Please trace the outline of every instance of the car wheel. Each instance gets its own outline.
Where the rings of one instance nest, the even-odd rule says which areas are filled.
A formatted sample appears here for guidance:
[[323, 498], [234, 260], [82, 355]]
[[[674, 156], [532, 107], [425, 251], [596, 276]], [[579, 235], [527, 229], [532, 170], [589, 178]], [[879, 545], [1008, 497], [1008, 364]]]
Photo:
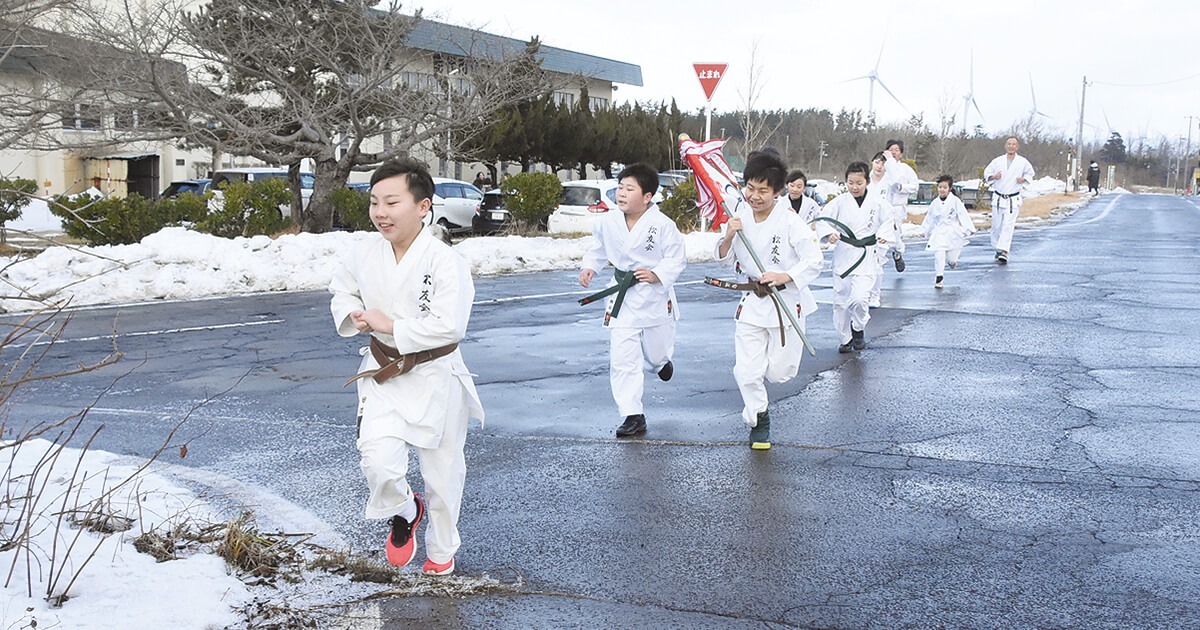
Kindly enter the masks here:
[[449, 222], [447, 218], [444, 217], [437, 220], [437, 224], [449, 231], [453, 229], [453, 225]]

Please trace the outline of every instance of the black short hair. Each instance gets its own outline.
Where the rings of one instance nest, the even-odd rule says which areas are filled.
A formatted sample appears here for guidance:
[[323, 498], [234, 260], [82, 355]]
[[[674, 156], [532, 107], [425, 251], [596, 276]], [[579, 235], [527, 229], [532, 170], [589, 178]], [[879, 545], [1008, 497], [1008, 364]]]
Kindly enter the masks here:
[[404, 176], [408, 189], [415, 201], [419, 202], [424, 199], [432, 199], [434, 192], [434, 183], [426, 165], [418, 160], [410, 157], [398, 157], [383, 162], [373, 173], [369, 182], [372, 188], [381, 180], [397, 176]]
[[845, 178], [848, 179], [848, 176], [853, 173], [857, 173], [862, 175], [869, 180], [869, 175], [871, 168], [866, 162], [857, 161], [849, 164], [845, 172]]
[[616, 179], [619, 182], [628, 177], [632, 177], [638, 182], [643, 194], [648, 193], [653, 194], [657, 192], [659, 185], [659, 180], [657, 172], [654, 168], [644, 163], [635, 163], [627, 166], [619, 172]]
[[955, 180], [949, 175], [944, 174], [937, 177], [936, 183], [939, 184], [943, 182], [947, 182], [952, 188]]
[[884, 151], [878, 151], [872, 158], [871, 162], [882, 160], [886, 162], [886, 156]]
[[754, 181], [767, 183], [777, 193], [784, 188], [787, 170], [777, 151], [769, 148], [751, 152], [747, 157], [746, 165], [743, 170], [743, 180], [748, 183]]
[[785, 184], [790, 183], [797, 180], [804, 180], [807, 185], [807, 177], [801, 170], [797, 169], [789, 172], [785, 180]]
[[896, 139], [889, 139], [885, 145], [885, 149], [889, 149], [893, 145], [898, 145], [902, 154], [904, 151], [904, 144], [902, 140]]

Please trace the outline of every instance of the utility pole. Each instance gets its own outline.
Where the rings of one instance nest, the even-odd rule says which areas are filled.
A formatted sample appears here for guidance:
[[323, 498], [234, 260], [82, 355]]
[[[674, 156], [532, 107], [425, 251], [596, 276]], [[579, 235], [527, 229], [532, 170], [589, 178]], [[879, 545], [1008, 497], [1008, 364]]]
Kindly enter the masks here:
[[[1188, 131], [1186, 149], [1183, 158], [1182, 163], [1187, 164], [1190, 168], [1191, 161], [1190, 144], [1191, 140], [1192, 120], [1197, 117], [1189, 115], [1185, 117], [1188, 121]], [[1187, 190], [1192, 184], [1192, 175], [1190, 172], [1186, 172], [1186, 166], [1184, 175], [1188, 178], [1188, 184], [1183, 187], [1186, 195]]]
[[1079, 119], [1076, 140], [1075, 163], [1071, 171], [1071, 175], [1077, 191], [1079, 187], [1082, 161], [1082, 139], [1084, 123], [1084, 107], [1085, 105], [1087, 82], [1085, 75], [1082, 82], [1082, 88], [1080, 104]]

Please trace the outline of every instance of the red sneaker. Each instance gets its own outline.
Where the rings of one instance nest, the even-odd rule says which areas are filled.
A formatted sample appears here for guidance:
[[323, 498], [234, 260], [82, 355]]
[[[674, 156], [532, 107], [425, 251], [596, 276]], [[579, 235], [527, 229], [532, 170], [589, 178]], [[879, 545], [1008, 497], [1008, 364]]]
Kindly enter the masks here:
[[455, 567], [455, 563], [452, 557], [448, 562], [439, 564], [434, 562], [430, 559], [427, 559], [422, 568], [423, 573], [427, 575], [438, 576], [444, 576], [453, 573]]
[[414, 492], [414, 499], [417, 509], [417, 513], [414, 520], [410, 522], [397, 515], [392, 518], [391, 531], [385, 544], [386, 554], [389, 563], [395, 566], [405, 566], [414, 558], [416, 550], [415, 535], [417, 527], [423, 518], [425, 509], [422, 501]]

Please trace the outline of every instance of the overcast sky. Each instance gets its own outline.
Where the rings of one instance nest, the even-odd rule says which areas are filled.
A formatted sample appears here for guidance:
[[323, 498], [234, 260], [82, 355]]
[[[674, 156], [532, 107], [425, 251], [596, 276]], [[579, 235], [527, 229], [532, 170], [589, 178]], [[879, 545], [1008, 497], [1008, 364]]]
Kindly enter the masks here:
[[[1033, 1], [943, 2], [928, 0], [843, 2], [767, 0], [752, 2], [609, 0], [602, 2], [428, 0], [405, 7], [423, 7], [427, 17], [525, 40], [537, 34], [545, 44], [640, 65], [644, 87], [619, 86], [615, 100], [676, 100], [683, 110], [697, 111], [705, 100], [691, 65], [695, 62], [727, 62], [730, 68], [711, 101], [718, 112], [737, 109], [747, 90], [751, 50], [755, 42], [764, 80], [760, 104], [766, 108], [868, 108], [868, 80], [846, 81], [870, 73], [883, 50], [877, 74], [904, 107], [876, 85], [873, 103], [880, 122], [907, 120], [907, 112], [920, 113], [931, 127], [940, 119], [940, 102], [948, 102], [960, 129], [974, 54], [974, 93], [988, 133], [999, 133], [1027, 115], [1033, 106], [1030, 81], [1046, 126], [1074, 138], [1083, 76], [1091, 82], [1086, 94], [1084, 138], [1107, 138], [1111, 128], [1127, 138], [1186, 137], [1191, 114], [1193, 154], [1200, 141], [1200, 4], [1193, 0], [1155, 0], [1139, 3], [1099, 0], [1092, 2]], [[970, 127], [982, 121], [974, 109], [967, 116]]]

